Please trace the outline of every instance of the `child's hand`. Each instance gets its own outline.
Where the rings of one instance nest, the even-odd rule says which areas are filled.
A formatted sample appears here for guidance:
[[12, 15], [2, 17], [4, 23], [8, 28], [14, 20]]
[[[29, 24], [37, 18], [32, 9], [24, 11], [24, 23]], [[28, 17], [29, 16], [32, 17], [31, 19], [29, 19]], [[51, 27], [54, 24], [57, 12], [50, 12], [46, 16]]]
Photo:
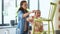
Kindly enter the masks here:
[[34, 18], [32, 17], [29, 18], [30, 22], [33, 22]]

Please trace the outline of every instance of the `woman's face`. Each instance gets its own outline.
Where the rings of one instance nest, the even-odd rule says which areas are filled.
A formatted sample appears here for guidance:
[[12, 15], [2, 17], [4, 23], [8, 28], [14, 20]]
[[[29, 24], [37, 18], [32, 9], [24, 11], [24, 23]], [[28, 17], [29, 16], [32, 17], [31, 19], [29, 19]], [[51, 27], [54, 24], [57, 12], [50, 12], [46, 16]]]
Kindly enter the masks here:
[[24, 9], [27, 9], [27, 2], [24, 2], [22, 6]]

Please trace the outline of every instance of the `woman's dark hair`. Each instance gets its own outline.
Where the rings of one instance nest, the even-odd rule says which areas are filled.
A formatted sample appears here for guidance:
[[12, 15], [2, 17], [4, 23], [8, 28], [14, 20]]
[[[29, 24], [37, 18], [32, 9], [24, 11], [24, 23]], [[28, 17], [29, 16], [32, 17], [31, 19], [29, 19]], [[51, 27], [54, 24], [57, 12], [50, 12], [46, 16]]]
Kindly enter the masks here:
[[23, 13], [26, 13], [29, 12], [22, 7], [23, 3], [27, 2], [25, 1], [21, 1], [20, 5], [20, 9], [19, 7], [18, 12], [21, 10]]

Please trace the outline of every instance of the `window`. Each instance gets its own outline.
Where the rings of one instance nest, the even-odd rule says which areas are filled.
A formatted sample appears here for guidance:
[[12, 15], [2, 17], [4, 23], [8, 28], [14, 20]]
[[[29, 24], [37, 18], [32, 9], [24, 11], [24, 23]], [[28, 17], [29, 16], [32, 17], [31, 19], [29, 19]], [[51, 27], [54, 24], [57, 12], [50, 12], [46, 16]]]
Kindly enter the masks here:
[[16, 11], [15, 10], [15, 0], [4, 0], [4, 9], [3, 13], [4, 17], [4, 24], [9, 24], [11, 20], [15, 20], [15, 15]]
[[41, 16], [47, 18], [48, 18], [49, 11], [50, 7], [50, 0], [40, 0], [40, 4]]
[[[17, 11], [19, 8], [20, 6], [20, 2], [23, 0], [4, 0], [4, 12], [3, 10], [4, 18], [4, 24], [10, 24], [11, 20], [16, 20], [16, 15]], [[27, 1], [28, 0], [26, 0], [26, 1]], [[16, 11], [16, 9], [17, 9], [17, 10]]]
[[38, 0], [30, 0], [30, 11], [33, 10], [37, 10], [38, 8]]
[[2, 0], [0, 0], [0, 24], [2, 24]]
[[[11, 23], [11, 20], [14, 20], [15, 21], [16, 20], [16, 13], [17, 13], [17, 10], [16, 9], [18, 9], [20, 7], [20, 3], [22, 0], [4, 0], [2, 1], [2, 0], [0, 0], [0, 24], [4, 26], [4, 25], [10, 24]], [[2, 12], [3, 12], [3, 20], [2, 20]], [[26, 0], [28, 2], [28, 0]], [[3, 11], [2, 8], [3, 8]], [[2, 22], [2, 21], [4, 21]], [[15, 23], [16, 23], [16, 22]]]

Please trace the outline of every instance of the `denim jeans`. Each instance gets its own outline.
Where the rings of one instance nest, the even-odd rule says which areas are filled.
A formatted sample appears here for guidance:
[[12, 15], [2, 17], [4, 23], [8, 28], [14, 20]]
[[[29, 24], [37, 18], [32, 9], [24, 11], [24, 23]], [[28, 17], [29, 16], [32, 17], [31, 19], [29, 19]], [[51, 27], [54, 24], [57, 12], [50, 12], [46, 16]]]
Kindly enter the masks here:
[[20, 33], [20, 30], [18, 29], [16, 29], [16, 34], [24, 34], [28, 34], [28, 31], [24, 31], [23, 33]]

